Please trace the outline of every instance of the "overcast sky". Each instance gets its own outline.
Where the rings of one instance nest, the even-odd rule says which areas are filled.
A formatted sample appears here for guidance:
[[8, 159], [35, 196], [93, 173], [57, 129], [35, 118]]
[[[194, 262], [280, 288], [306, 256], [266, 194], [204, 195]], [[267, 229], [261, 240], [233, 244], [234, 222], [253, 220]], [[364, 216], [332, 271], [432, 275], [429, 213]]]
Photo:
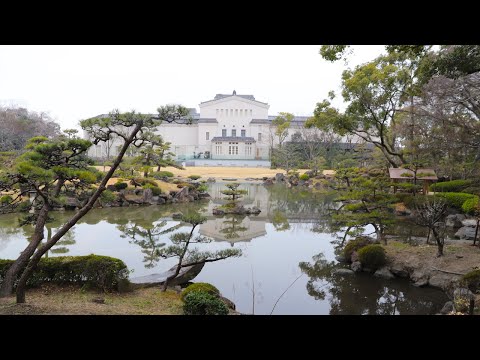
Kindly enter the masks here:
[[[312, 115], [316, 103], [325, 98], [330, 90], [339, 91], [341, 73], [345, 66], [342, 60], [333, 64], [323, 60], [319, 54], [320, 45], [296, 46], [159, 46], [0, 46], [0, 105], [19, 105], [30, 110], [47, 112], [61, 125], [62, 129], [77, 127], [79, 120], [105, 113], [117, 108], [121, 111], [155, 112], [158, 106], [174, 103], [197, 108], [200, 102], [210, 100], [218, 93], [231, 94], [234, 89], [239, 94], [253, 94], [257, 100], [270, 104], [269, 114], [274, 115], [282, 111], [290, 112], [296, 115]], [[355, 46], [349, 66], [366, 62], [381, 53], [385, 47], [377, 46]], [[334, 104], [341, 107], [341, 96]]]

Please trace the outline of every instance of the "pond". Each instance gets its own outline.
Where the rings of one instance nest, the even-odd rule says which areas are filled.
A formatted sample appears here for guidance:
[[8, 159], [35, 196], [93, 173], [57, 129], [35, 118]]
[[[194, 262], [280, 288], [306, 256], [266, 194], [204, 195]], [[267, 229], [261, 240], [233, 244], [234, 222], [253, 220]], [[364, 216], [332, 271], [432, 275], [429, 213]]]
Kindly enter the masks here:
[[[282, 185], [266, 186], [259, 184], [242, 184], [241, 188], [248, 190], [243, 200], [245, 206], [257, 206], [262, 210], [258, 216], [242, 217], [234, 216], [216, 217], [211, 214], [214, 207], [223, 203], [221, 191], [225, 184], [213, 183], [209, 189], [212, 199], [194, 203], [137, 207], [95, 209], [91, 211], [49, 252], [47, 256], [100, 254], [122, 259], [131, 271], [131, 277], [163, 272], [175, 264], [175, 259], [158, 259], [155, 250], [169, 241], [169, 236], [174, 232], [190, 230], [190, 226], [173, 220], [171, 216], [174, 212], [197, 211], [205, 215], [208, 220], [196, 229], [196, 233], [213, 238], [212, 243], [197, 245], [203, 250], [214, 250], [233, 247], [242, 249], [242, 256], [206, 264], [194, 281], [211, 283], [236, 304], [238, 311], [249, 314], [436, 314], [448, 299], [443, 292], [434, 289], [413, 287], [409, 282], [400, 280], [381, 280], [365, 274], [343, 277], [331, 275], [333, 269], [341, 266], [335, 259], [335, 247], [341, 232], [337, 232], [330, 222], [329, 209], [335, 207], [334, 196], [311, 192], [300, 188], [289, 189]], [[33, 228], [29, 226], [18, 228], [18, 214], [0, 215], [0, 259], [14, 259], [25, 246]], [[54, 212], [45, 232], [46, 239], [71, 216], [73, 212]], [[169, 233], [161, 233], [172, 227], [176, 227]]]

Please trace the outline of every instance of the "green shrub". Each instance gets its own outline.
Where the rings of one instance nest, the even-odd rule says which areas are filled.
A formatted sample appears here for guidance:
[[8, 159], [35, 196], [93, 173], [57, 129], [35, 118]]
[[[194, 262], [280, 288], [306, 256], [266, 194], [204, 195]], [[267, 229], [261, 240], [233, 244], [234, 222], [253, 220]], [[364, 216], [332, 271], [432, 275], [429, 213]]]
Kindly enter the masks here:
[[154, 196], [158, 196], [159, 195], [162, 193], [161, 189], [157, 186], [153, 186], [153, 185], [148, 183], [143, 186], [143, 189], [151, 189]]
[[194, 283], [185, 288], [182, 292], [181, 297], [182, 300], [185, 301], [185, 298], [189, 293], [199, 291], [205, 292], [218, 297], [220, 295], [220, 291], [214, 286], [208, 283], [198, 282], [200, 283]]
[[204, 193], [208, 191], [208, 185], [203, 184], [199, 186], [198, 186], [196, 190], [201, 193]]
[[468, 287], [471, 291], [475, 293], [479, 288], [480, 290], [480, 269], [475, 270], [471, 271], [470, 272], [466, 274], [461, 278], [461, 282]]
[[202, 291], [195, 291], [190, 293], [185, 296], [184, 301], [183, 309], [185, 315], [227, 315], [229, 311], [225, 303], [216, 296], [210, 294]]
[[308, 174], [304, 174], [300, 175], [299, 179], [305, 181], [309, 180], [309, 178], [310, 178]]
[[[47, 258], [42, 258], [37, 267], [28, 281], [26, 286], [33, 287], [46, 283], [65, 284], [79, 284], [106, 291], [109, 290], [117, 290], [119, 283], [125, 283], [128, 279], [129, 270], [122, 260], [106, 256], [92, 255], [85, 256], [63, 256]], [[14, 261], [12, 260], [0, 260], [0, 282], [2, 281], [5, 274], [8, 269]]]
[[155, 180], [147, 178], [135, 178], [131, 181], [134, 182], [143, 186], [147, 184], [149, 184], [155, 187], [158, 187], [158, 185]]
[[197, 180], [202, 177], [199, 175], [191, 175], [187, 177], [193, 180]]
[[346, 261], [350, 262], [351, 261], [351, 257], [354, 251], [357, 251], [362, 248], [370, 244], [371, 244], [370, 239], [366, 237], [360, 236], [358, 236], [358, 237], [354, 239], [349, 241], [346, 245], [344, 249], [344, 255], [346, 259]]
[[386, 256], [384, 248], [378, 244], [372, 244], [366, 246], [362, 248], [358, 251], [359, 259], [363, 267], [375, 270], [385, 265], [386, 261]]
[[17, 206], [17, 211], [21, 212], [25, 212], [29, 211], [32, 205], [30, 201], [28, 200], [27, 200], [20, 202]]
[[88, 170], [93, 173], [96, 179], [96, 182], [100, 182], [103, 178], [105, 174], [101, 171], [97, 169], [94, 167], [88, 167]]
[[116, 200], [116, 196], [113, 192], [109, 190], [106, 190], [101, 193], [101, 200], [105, 202], [112, 202]]
[[431, 185], [430, 188], [431, 191], [440, 192], [461, 192], [472, 184], [472, 180], [451, 180], [453, 181], [439, 182]]
[[465, 201], [462, 205], [462, 211], [467, 214], [474, 215], [476, 210], [478, 209], [479, 201], [478, 195], [474, 197]]
[[174, 177], [174, 174], [172, 172], [168, 171], [160, 171], [158, 172], [154, 172], [151, 176], [155, 178], [156, 179], [158, 179], [166, 177]]
[[465, 193], [451, 192], [442, 192], [444, 193], [439, 193], [435, 195], [444, 198], [449, 206], [459, 209], [462, 209], [462, 205], [463, 205], [465, 201], [473, 198], [477, 198], [478, 200], [478, 196], [470, 194]]
[[5, 195], [0, 197], [0, 204], [3, 205], [9, 204], [13, 199], [10, 195]]
[[128, 187], [128, 184], [124, 182], [117, 182], [114, 186], [118, 192], [119, 191], [125, 189]]

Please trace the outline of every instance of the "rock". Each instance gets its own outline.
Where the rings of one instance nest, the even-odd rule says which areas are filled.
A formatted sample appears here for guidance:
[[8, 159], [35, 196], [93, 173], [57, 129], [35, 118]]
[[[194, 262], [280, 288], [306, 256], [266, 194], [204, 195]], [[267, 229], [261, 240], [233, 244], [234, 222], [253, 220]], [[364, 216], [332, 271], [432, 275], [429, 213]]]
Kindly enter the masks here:
[[469, 240], [473, 240], [475, 235], [475, 227], [463, 226], [456, 232], [454, 236], [457, 238]]
[[261, 210], [257, 207], [255, 206], [249, 209], [251, 214], [257, 215], [261, 213]]
[[358, 261], [354, 261], [350, 266], [352, 271], [357, 272], [361, 272], [362, 270], [362, 266], [360, 262]]
[[458, 228], [462, 227], [462, 222], [465, 218], [466, 217], [462, 214], [454, 214], [452, 215], [448, 215], [445, 220], [446, 225], [447, 227]]
[[183, 216], [183, 214], [181, 213], [173, 213], [172, 215], [172, 219], [175, 220], [180, 220]]
[[347, 262], [345, 256], [343, 255], [339, 255], [334, 258], [339, 262], [344, 263], [346, 263]]
[[153, 194], [152, 190], [150, 189], [144, 189], [143, 192], [143, 199], [144, 203], [148, 203], [152, 202]]
[[229, 309], [235, 310], [236, 309], [236, 305], [229, 299], [225, 297], [221, 296], [219, 297], [221, 301], [225, 303]]
[[424, 278], [417, 280], [413, 285], [413, 286], [418, 287], [424, 287], [428, 285], [429, 284], [429, 280], [425, 278]]
[[166, 199], [163, 197], [158, 196], [157, 198], [158, 198], [156, 201], [157, 204], [164, 204], [166, 203]]
[[298, 186], [304, 186], [306, 182], [302, 180], [298, 181]]
[[407, 278], [409, 275], [408, 271], [401, 266], [403, 265], [397, 264], [393, 264], [390, 268], [390, 272], [396, 276], [399, 277], [403, 278]]
[[113, 192], [117, 191], [116, 187], [113, 185], [107, 185], [106, 190], [112, 191]]
[[216, 181], [216, 179], [211, 177], [210, 177], [206, 180], [208, 184], [209, 183], [215, 183]]
[[124, 199], [130, 204], [144, 204], [143, 197], [142, 197], [135, 195], [126, 194], [125, 196], [124, 194]]
[[274, 183], [272, 179], [267, 178], [266, 181], [265, 179], [263, 184], [266, 185], [273, 185], [273, 183]]
[[199, 199], [207, 199], [211, 198], [210, 194], [206, 193], [199, 193], [198, 196]]
[[278, 182], [285, 181], [285, 177], [283, 173], [277, 173], [275, 176], [275, 181]]
[[225, 213], [226, 212], [222, 210], [217, 208], [214, 208], [212, 213], [214, 214], [212, 215], [223, 216]]
[[351, 259], [350, 259], [353, 264], [353, 262], [357, 262], [359, 261], [359, 257], [357, 251], [353, 251], [351, 255]]
[[180, 191], [176, 193], [176, 194], [173, 198], [180, 202], [186, 201], [185, 200], [186, 196], [189, 195], [189, 188], [187, 187], [183, 187]]
[[467, 288], [456, 288], [453, 293], [455, 310], [463, 313], [467, 313], [469, 308], [469, 305], [471, 300], [475, 300], [475, 295]]
[[[177, 265], [175, 265], [167, 271], [163, 273], [159, 274], [153, 274], [145, 276], [138, 277], [130, 279], [131, 284], [135, 288], [149, 287], [153, 286], [162, 285], [168, 277], [174, 275]], [[168, 285], [171, 286], [180, 285], [188, 282], [195, 278], [200, 272], [205, 264], [206, 263], [202, 263], [192, 266], [182, 267], [178, 276], [172, 280], [169, 281]]]
[[440, 311], [441, 314], [447, 314], [453, 311], [455, 311], [454, 304], [452, 301], [447, 301], [449, 302], [446, 302]]
[[191, 202], [195, 201], [195, 200], [194, 196], [190, 195], [188, 195], [184, 197], [185, 200], [189, 202]]
[[332, 275], [341, 275], [339, 276], [348, 275], [352, 275], [355, 273], [352, 270], [343, 268], [339, 268], [332, 271]]
[[68, 197], [67, 197], [65, 201], [65, 205], [64, 205], [66, 210], [75, 210], [80, 205], [78, 200], [76, 198]]
[[476, 227], [477, 220], [473, 219], [466, 219], [462, 221], [462, 225], [465, 227]]
[[429, 281], [429, 285], [432, 287], [438, 288], [445, 291], [452, 288], [452, 285], [455, 284], [460, 277], [459, 275], [448, 274], [439, 272], [435, 272], [430, 276]]
[[318, 190], [321, 189], [325, 188], [324, 187], [324, 186], [321, 182], [317, 182], [314, 184], [314, 188]]
[[391, 273], [387, 267], [382, 267], [382, 268], [375, 271], [374, 276], [377, 277], [385, 279], [393, 279], [395, 276]]
[[245, 215], [247, 211], [246, 210], [243, 205], [237, 205], [235, 208], [227, 212], [230, 213], [240, 215]]

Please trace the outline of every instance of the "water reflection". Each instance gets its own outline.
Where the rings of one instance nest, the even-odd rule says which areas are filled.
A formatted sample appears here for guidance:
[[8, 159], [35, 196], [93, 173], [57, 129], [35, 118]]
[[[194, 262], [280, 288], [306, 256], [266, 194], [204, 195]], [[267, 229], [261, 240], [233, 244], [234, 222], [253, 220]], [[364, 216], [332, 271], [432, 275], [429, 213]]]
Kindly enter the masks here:
[[[360, 274], [350, 277], [340, 277], [332, 275], [332, 270], [339, 266], [335, 260], [336, 246], [343, 241], [344, 230], [332, 220], [330, 213], [339, 205], [334, 202], [335, 194], [328, 195], [316, 193], [300, 188], [287, 188], [281, 185], [268, 186], [243, 184], [239, 187], [248, 191], [242, 200], [245, 206], [256, 206], [262, 210], [258, 216], [212, 216], [212, 209], [225, 201], [220, 191], [226, 188], [223, 183], [210, 184], [212, 199], [193, 203], [138, 207], [95, 209], [82, 218], [51, 252], [48, 256], [98, 254], [116, 257], [123, 260], [136, 276], [148, 275], [168, 270], [174, 263], [173, 259], [160, 261], [158, 253], [168, 243], [170, 235], [181, 231], [186, 225], [172, 219], [172, 213], [197, 212], [207, 217], [207, 221], [199, 226], [194, 235], [206, 236], [216, 240], [203, 246], [209, 251], [224, 249], [226, 245], [241, 249], [244, 255], [240, 258], [228, 259], [206, 265], [194, 280], [212, 283], [227, 297], [235, 302], [239, 311], [244, 313], [269, 314], [282, 293], [303, 273], [302, 277], [291, 286], [275, 307], [275, 314], [429, 314], [439, 310], [447, 299], [440, 291], [415, 288], [407, 282], [385, 281]], [[18, 227], [18, 216], [14, 214], [0, 215], [0, 258], [15, 258], [22, 251], [33, 231], [31, 226]], [[52, 212], [53, 221], [47, 224], [45, 235], [46, 240], [71, 217], [72, 212]], [[400, 222], [392, 229], [394, 235], [414, 238], [422, 234], [423, 229]]]
[[[313, 262], [300, 262], [299, 267], [309, 278], [306, 287], [308, 294], [318, 300], [323, 300], [327, 298], [330, 304], [330, 315], [337, 315], [353, 314], [362, 315], [436, 314], [439, 310], [439, 297], [442, 298], [438, 290], [430, 289], [420, 289], [414, 287], [406, 281], [373, 279], [371, 275], [362, 273], [353, 275], [337, 275], [332, 271], [340, 266], [333, 261], [329, 261], [320, 253], [312, 257]], [[447, 301], [447, 297], [443, 294], [443, 299]]]

